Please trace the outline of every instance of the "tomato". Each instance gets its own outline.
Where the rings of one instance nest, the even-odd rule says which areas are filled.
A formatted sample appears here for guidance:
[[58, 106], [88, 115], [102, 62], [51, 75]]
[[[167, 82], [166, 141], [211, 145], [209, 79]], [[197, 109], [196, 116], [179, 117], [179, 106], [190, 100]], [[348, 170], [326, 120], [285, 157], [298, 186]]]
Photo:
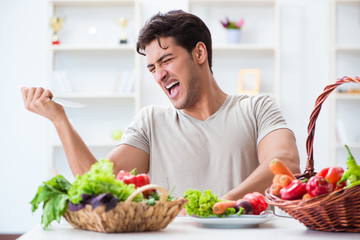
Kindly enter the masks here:
[[267, 209], [268, 205], [265, 200], [265, 196], [258, 192], [254, 192], [252, 193], [248, 193], [241, 199], [250, 202], [253, 208], [253, 214], [255, 215], [259, 215], [259, 214]]

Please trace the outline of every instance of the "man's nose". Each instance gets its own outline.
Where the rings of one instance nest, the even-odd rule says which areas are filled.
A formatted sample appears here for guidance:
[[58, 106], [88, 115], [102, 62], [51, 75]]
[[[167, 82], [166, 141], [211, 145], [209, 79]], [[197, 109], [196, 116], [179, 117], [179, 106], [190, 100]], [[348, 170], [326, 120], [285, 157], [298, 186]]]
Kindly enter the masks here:
[[156, 72], [156, 81], [160, 82], [165, 81], [167, 75], [167, 71], [165, 69], [161, 68]]

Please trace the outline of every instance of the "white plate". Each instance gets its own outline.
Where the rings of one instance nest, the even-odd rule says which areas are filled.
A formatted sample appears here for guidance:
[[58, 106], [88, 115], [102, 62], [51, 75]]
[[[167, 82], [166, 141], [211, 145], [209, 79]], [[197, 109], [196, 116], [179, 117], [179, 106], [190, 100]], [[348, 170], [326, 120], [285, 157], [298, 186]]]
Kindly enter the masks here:
[[200, 223], [202, 227], [215, 228], [242, 228], [255, 227], [262, 223], [264, 223], [272, 219], [274, 215], [273, 214], [272, 212], [268, 211], [267, 212], [263, 212], [265, 213], [261, 215], [242, 215], [240, 216], [234, 215], [226, 217], [220, 217], [214, 216], [206, 218], [198, 217], [195, 216], [189, 217], [196, 222]]

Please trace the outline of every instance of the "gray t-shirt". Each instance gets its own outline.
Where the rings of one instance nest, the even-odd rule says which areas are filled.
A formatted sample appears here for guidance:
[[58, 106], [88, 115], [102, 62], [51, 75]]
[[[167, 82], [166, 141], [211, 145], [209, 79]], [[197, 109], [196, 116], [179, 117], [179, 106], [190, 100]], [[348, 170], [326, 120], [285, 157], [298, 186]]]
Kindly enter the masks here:
[[209, 189], [219, 196], [224, 194], [239, 184], [251, 174], [259, 164], [257, 156], [257, 146], [263, 137], [275, 129], [288, 128], [280, 110], [271, 98], [265, 95], [254, 96], [238, 95], [229, 95], [219, 109], [214, 114], [204, 121], [196, 119], [173, 107], [151, 106], [145, 107], [137, 113], [131, 125], [125, 130], [120, 144], [128, 144], [143, 150], [150, 155], [149, 175], [152, 183], [158, 184], [170, 190], [175, 187], [173, 196], [181, 196], [189, 188], [198, 189], [202, 191]]

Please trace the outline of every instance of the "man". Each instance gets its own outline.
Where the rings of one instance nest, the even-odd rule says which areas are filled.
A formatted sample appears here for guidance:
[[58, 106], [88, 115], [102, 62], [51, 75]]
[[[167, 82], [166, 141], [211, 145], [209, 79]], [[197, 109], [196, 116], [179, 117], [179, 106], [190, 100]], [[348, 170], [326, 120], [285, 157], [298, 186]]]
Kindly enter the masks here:
[[[149, 106], [144, 108], [136, 115], [134, 120], [124, 133], [120, 144], [106, 156], [114, 163], [114, 172], [117, 173], [120, 169], [129, 170], [137, 168], [139, 172], [149, 173], [152, 182], [171, 189], [175, 187], [174, 196], [181, 196], [189, 187], [201, 190], [209, 189], [223, 198], [236, 200], [249, 192], [258, 191], [263, 193], [266, 188], [270, 186], [273, 175], [268, 168], [269, 162], [275, 158], [282, 159], [293, 172], [299, 172], [299, 158], [294, 135], [288, 128], [276, 104], [267, 96], [228, 95], [219, 88], [213, 76], [211, 66], [212, 54], [210, 33], [203, 21], [196, 16], [182, 11], [173, 11], [163, 14], [159, 13], [150, 19], [140, 32], [137, 45], [137, 52], [146, 56], [148, 69], [156, 81], [171, 101], [174, 107]], [[96, 160], [81, 138], [72, 127], [62, 107], [51, 101], [52, 93], [41, 88], [24, 88], [22, 91], [26, 108], [51, 120], [57, 130], [61, 140], [73, 174], [84, 174]]]

